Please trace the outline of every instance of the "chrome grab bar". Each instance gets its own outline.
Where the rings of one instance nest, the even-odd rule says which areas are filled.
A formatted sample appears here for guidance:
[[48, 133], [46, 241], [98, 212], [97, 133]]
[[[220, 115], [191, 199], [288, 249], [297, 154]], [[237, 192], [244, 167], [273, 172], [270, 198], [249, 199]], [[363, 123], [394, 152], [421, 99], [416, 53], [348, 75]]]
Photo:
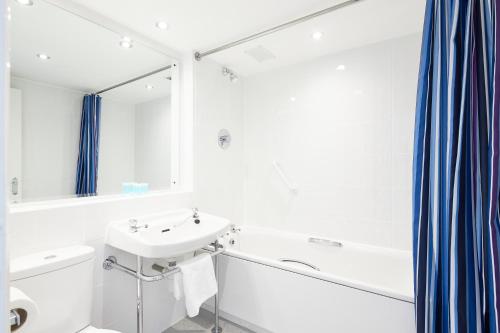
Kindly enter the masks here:
[[290, 258], [279, 258], [278, 261], [283, 262], [296, 263], [304, 265], [315, 270], [320, 271], [320, 269], [316, 266], [306, 262]]
[[322, 245], [338, 247], [342, 247], [344, 245], [340, 242], [327, 239], [311, 237], [307, 239], [309, 243], [321, 244]]
[[285, 174], [281, 166], [277, 161], [273, 161], [273, 166], [280, 177], [284, 183], [289, 189], [292, 193], [296, 193], [298, 190], [297, 185], [290, 180]]

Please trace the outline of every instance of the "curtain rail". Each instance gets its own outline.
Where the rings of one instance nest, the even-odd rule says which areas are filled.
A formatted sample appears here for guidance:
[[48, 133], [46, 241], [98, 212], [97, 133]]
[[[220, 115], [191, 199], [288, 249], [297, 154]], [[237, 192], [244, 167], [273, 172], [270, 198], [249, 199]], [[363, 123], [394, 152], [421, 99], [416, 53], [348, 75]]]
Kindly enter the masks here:
[[172, 65], [168, 65], [147, 73], [133, 78], [128, 80], [109, 87], [99, 91], [98, 91], [93, 94], [97, 95], [108, 91], [122, 86], [131, 83], [149, 76], [171, 68], [176, 65], [174, 64]]
[[195, 58], [198, 62], [204, 57], [239, 45], [253, 40], [282, 30], [315, 18], [324, 15], [353, 4], [362, 0], [348, 0], [330, 7], [324, 9], [299, 18], [295, 19], [274, 27], [246, 37], [203, 52], [195, 52]]

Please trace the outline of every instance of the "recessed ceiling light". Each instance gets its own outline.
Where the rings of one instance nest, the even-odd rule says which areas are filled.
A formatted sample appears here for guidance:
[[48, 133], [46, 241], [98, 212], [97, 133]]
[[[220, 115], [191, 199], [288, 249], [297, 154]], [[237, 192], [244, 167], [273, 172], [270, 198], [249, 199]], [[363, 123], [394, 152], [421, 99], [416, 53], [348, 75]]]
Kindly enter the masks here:
[[7, 7], [7, 20], [10, 21], [11, 21], [12, 16], [11, 13], [11, 8], [9, 7]]
[[15, 1], [22, 5], [28, 6], [32, 6], [34, 4], [32, 0], [17, 0]]
[[126, 48], [132, 48], [133, 46], [132, 40], [128, 37], [122, 37], [122, 38], [119, 44], [120, 44], [121, 47]]
[[346, 68], [346, 66], [344, 65], [338, 65], [336, 68], [336, 70], [340, 71], [344, 71]]
[[153, 85], [147, 84], [146, 87], [147, 90], [151, 90], [155, 87]]
[[36, 55], [39, 59], [44, 60], [48, 60], [52, 58], [46, 54], [42, 53], [39, 53]]
[[156, 21], [156, 27], [161, 30], [167, 30], [169, 26], [168, 25], [166, 22], [162, 21], [158, 21], [157, 23]]
[[6, 62], [6, 66], [7, 68], [11, 68], [11, 63], [10, 62]]
[[315, 40], [319, 40], [323, 37], [323, 33], [318, 31], [316, 33], [315, 31], [312, 35], [312, 38]]
[[290, 97], [290, 101], [293, 102], [297, 101], [296, 100], [296, 97]]

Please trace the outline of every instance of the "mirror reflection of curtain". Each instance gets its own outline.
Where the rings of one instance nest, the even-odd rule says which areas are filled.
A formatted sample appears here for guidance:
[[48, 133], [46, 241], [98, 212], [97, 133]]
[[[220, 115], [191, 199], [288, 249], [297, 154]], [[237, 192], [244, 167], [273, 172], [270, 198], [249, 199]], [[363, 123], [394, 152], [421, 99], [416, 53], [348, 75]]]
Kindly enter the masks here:
[[80, 139], [78, 160], [76, 182], [76, 194], [79, 196], [89, 196], [97, 194], [98, 161], [99, 153], [100, 124], [101, 104], [101, 97], [97, 95], [92, 94], [90, 95], [85, 95], [83, 101], [80, 132]]

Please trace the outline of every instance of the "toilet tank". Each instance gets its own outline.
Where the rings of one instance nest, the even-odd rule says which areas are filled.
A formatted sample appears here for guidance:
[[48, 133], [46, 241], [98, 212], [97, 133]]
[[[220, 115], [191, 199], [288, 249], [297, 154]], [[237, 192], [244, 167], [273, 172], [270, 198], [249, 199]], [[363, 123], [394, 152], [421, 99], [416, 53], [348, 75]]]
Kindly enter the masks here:
[[91, 312], [93, 288], [93, 273], [94, 249], [87, 246], [75, 246], [42, 252], [14, 259], [10, 263], [10, 285], [19, 289], [34, 301], [40, 310], [37, 320], [31, 333], [75, 333], [89, 325]]

